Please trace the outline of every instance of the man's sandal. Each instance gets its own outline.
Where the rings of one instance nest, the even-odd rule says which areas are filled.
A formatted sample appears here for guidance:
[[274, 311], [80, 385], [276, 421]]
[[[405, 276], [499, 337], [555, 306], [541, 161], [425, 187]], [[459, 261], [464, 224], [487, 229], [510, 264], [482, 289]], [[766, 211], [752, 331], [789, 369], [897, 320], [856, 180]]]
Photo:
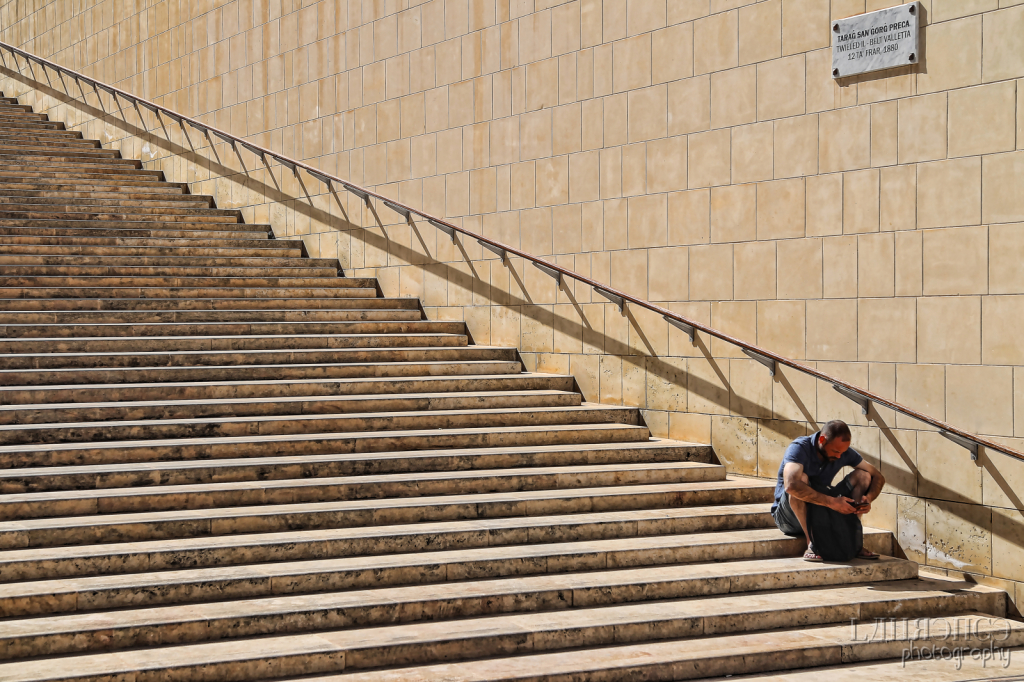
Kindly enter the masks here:
[[821, 562], [823, 561], [822, 557], [809, 547], [804, 554], [802, 558], [806, 561], [813, 562]]
[[869, 560], [878, 560], [880, 557], [880, 555], [864, 548], [863, 547], [855, 558]]

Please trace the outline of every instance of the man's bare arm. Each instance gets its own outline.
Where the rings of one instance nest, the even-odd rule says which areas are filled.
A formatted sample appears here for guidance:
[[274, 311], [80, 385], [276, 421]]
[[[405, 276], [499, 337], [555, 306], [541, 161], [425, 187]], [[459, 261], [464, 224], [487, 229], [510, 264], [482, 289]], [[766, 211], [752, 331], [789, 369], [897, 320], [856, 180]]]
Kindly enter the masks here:
[[783, 472], [783, 480], [785, 491], [792, 497], [807, 503], [831, 508], [844, 513], [852, 513], [854, 510], [844, 498], [828, 496], [815, 490], [802, 480], [803, 466], [794, 462], [790, 462], [785, 465]]
[[873, 502], [879, 495], [885, 483], [884, 477], [878, 469], [863, 459], [855, 468], [867, 472], [871, 477], [871, 483], [864, 496], [868, 502]]

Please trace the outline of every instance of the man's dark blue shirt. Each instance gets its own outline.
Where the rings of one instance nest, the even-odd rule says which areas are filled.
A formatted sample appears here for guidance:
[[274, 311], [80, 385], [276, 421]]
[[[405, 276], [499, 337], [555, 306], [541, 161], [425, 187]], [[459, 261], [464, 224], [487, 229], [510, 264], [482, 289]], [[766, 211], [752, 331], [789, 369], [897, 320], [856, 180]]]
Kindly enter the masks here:
[[793, 441], [787, 449], [779, 468], [775, 493], [775, 502], [770, 510], [774, 513], [785, 491], [783, 476], [784, 469], [787, 463], [794, 462], [803, 466], [803, 473], [807, 475], [811, 486], [819, 488], [831, 486], [837, 472], [844, 467], [848, 466], [852, 468], [858, 466], [862, 461], [863, 457], [851, 447], [846, 450], [836, 461], [825, 458], [823, 453], [819, 456], [816, 446], [821, 432], [817, 432], [811, 436], [800, 437]]

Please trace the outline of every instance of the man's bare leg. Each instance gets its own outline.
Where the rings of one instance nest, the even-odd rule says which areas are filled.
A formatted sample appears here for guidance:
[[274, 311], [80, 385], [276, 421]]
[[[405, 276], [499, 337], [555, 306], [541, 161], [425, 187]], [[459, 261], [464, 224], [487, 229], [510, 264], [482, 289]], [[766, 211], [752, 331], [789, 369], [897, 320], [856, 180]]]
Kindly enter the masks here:
[[[808, 531], [807, 516], [807, 503], [792, 496], [789, 496], [789, 502], [790, 506], [798, 520], [804, 533], [808, 549], [810, 548], [811, 542]], [[806, 485], [809, 481], [808, 476], [802, 473], [801, 479]]]
[[862, 502], [864, 495], [870, 487], [871, 481], [871, 476], [865, 471], [857, 469], [852, 472], [850, 479], [853, 486], [851, 497], [856, 502]]

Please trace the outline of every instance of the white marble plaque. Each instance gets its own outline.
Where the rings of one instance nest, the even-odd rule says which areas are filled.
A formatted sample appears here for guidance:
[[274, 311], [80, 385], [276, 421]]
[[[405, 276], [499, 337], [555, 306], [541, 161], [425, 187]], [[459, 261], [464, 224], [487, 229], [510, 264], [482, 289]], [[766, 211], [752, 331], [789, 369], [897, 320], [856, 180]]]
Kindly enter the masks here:
[[832, 25], [832, 66], [834, 79], [870, 72], [915, 64], [919, 62], [918, 25], [920, 10], [918, 1], [834, 21]]

